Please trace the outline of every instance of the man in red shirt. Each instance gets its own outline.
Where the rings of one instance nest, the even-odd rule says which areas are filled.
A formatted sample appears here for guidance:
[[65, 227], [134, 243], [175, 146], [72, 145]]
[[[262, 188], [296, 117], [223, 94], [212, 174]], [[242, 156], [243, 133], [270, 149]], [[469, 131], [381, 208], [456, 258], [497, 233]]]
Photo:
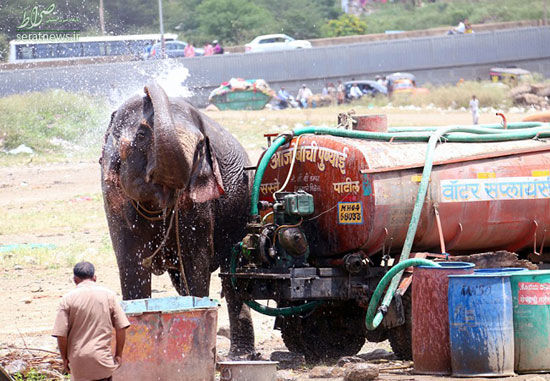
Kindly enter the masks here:
[[[71, 372], [71, 381], [110, 381], [113, 373], [121, 364], [125, 338], [125, 330], [130, 324], [125, 314], [115, 298], [114, 292], [96, 284], [95, 268], [90, 262], [81, 262], [76, 264], [73, 270], [76, 288], [65, 295], [60, 302], [52, 336], [57, 338], [59, 348], [63, 361], [65, 370]], [[113, 356], [111, 345], [113, 329], [115, 330], [116, 348]]]

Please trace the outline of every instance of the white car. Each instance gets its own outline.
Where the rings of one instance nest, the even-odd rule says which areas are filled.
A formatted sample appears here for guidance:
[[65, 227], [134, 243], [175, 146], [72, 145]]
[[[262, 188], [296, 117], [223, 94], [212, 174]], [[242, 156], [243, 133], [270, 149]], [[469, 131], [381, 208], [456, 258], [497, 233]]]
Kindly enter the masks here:
[[266, 35], [258, 36], [249, 43], [245, 45], [245, 53], [258, 52], [262, 52], [297, 49], [310, 48], [312, 47], [311, 42], [304, 40], [296, 40], [291, 37], [284, 34], [272, 34]]

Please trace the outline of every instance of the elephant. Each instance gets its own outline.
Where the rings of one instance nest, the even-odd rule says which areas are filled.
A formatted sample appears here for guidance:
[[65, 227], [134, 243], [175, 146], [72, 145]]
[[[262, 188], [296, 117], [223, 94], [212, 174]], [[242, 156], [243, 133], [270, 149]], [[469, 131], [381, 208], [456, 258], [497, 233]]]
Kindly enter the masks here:
[[[105, 135], [100, 161], [103, 199], [111, 238], [119, 270], [123, 300], [151, 297], [151, 274], [159, 275], [167, 271], [175, 288], [180, 295], [208, 296], [211, 272], [220, 267], [224, 273], [229, 270], [232, 245], [244, 238], [250, 201], [251, 177], [245, 168], [249, 163], [247, 152], [230, 133], [182, 98], [169, 97], [157, 83], [145, 85], [145, 95], [131, 97], [113, 114]], [[229, 279], [222, 278], [222, 290], [227, 302], [230, 320], [231, 356], [245, 356], [254, 353], [254, 333], [249, 309], [235, 291]]]

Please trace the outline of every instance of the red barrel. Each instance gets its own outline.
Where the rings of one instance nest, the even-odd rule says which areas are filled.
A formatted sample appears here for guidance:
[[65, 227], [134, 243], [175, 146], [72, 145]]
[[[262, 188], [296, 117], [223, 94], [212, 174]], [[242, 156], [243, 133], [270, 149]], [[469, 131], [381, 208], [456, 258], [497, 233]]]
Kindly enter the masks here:
[[449, 343], [448, 294], [448, 275], [470, 274], [474, 272], [474, 265], [466, 262], [442, 262], [440, 267], [428, 267], [422, 266], [414, 268], [412, 290], [412, 348], [415, 374], [447, 375], [451, 374], [451, 359]]

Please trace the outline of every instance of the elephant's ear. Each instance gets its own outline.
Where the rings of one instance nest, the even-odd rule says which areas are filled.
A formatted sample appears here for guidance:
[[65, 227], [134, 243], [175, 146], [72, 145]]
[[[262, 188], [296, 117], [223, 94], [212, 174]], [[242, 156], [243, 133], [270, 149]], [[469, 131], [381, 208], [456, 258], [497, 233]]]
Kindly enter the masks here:
[[208, 137], [205, 137], [202, 144], [197, 147], [197, 152], [195, 156], [196, 161], [193, 173], [192, 172], [188, 191], [191, 199], [195, 202], [201, 203], [211, 200], [216, 199], [225, 193], [217, 159], [211, 147]]
[[153, 148], [153, 154], [147, 166], [146, 180], [165, 185], [172, 189], [181, 189], [186, 188], [193, 165], [193, 154], [201, 137], [196, 134], [190, 133], [183, 126], [177, 125], [172, 114], [168, 97], [162, 88], [156, 83], [146, 85], [145, 90], [146, 96], [152, 101], [154, 116], [154, 124], [153, 133], [154, 137]]

